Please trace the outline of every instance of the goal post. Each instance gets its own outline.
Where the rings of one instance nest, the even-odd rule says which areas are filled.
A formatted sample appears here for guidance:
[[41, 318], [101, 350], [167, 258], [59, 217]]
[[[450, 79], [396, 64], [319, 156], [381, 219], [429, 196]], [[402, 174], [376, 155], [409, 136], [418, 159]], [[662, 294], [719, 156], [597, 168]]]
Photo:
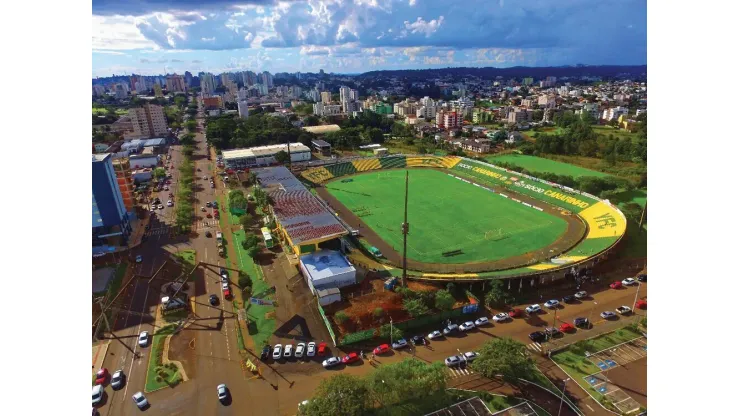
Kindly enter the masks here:
[[501, 238], [503, 235], [503, 230], [500, 228], [495, 228], [497, 229], [492, 229], [485, 232], [484, 235], [484, 239], [489, 240], [495, 240]]

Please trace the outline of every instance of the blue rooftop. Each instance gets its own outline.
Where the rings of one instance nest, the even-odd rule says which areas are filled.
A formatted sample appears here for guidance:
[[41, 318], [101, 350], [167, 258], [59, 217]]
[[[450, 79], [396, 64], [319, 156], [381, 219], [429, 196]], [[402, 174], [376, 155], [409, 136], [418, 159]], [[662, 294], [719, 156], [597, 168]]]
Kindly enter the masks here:
[[301, 256], [300, 260], [309, 274], [312, 281], [316, 282], [334, 276], [350, 272], [356, 269], [350, 264], [344, 255], [336, 251], [322, 250], [317, 252], [312, 253]]

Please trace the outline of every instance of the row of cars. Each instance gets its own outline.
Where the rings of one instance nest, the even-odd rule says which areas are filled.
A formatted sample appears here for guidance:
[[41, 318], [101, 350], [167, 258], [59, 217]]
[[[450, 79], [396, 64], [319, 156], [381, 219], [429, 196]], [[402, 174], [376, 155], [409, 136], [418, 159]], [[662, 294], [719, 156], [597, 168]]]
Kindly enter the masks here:
[[[102, 401], [104, 394], [104, 386], [109, 380], [112, 390], [118, 390], [123, 388], [126, 382], [126, 376], [123, 370], [119, 369], [111, 375], [107, 368], [101, 368], [96, 374], [94, 385], [92, 391], [92, 404], [93, 408]], [[148, 404], [147, 400], [142, 392], [137, 392], [132, 397], [135, 404], [141, 409], [147, 408]], [[138, 337], [138, 345], [143, 348], [147, 346], [149, 341], [149, 335], [148, 331], [142, 331]], [[92, 414], [95, 414], [94, 409]]]

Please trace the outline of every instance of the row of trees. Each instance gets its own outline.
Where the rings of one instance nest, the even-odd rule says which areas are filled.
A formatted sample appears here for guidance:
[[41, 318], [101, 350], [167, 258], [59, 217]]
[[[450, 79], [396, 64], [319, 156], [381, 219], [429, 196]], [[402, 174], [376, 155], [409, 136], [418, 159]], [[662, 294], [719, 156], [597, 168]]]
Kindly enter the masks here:
[[454, 297], [450, 291], [445, 289], [434, 291], [414, 291], [406, 287], [399, 286], [394, 290], [403, 297], [403, 308], [410, 316], [414, 318], [431, 313], [433, 308], [442, 311], [447, 311], [452, 310], [456, 301]]
[[182, 233], [187, 233], [190, 229], [193, 217], [193, 210], [192, 203], [194, 179], [194, 164], [186, 153], [179, 169], [179, 186], [177, 195], [176, 208], [175, 212], [176, 216], [176, 228]]
[[206, 127], [206, 135], [210, 143], [218, 150], [235, 148], [250, 147], [289, 142], [300, 142], [308, 146], [316, 136], [292, 125], [289, 121], [279, 117], [270, 116], [265, 114], [250, 115], [247, 119], [226, 115], [208, 119]]

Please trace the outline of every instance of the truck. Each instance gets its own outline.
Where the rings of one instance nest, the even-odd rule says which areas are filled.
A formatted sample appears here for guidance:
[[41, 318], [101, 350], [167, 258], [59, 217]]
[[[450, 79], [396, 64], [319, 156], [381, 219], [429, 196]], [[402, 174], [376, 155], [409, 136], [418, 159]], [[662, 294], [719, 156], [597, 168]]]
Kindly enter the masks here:
[[624, 306], [617, 307], [616, 310], [619, 314], [623, 315], [627, 315], [631, 313], [631, 308], [623, 305]]

